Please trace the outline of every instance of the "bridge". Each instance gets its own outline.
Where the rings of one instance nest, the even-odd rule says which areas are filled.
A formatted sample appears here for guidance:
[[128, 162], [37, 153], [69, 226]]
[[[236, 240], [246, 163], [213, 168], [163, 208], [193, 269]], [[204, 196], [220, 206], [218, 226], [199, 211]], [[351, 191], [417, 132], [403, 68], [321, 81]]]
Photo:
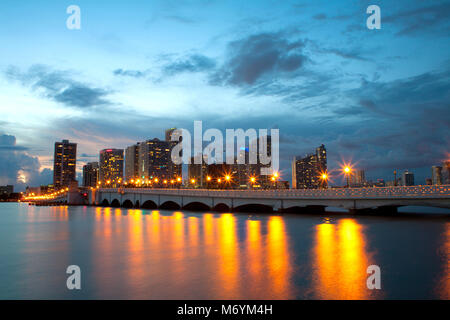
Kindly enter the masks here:
[[91, 204], [116, 207], [178, 210], [182, 209], [189, 210], [204, 210], [221, 211], [302, 212], [309, 211], [314, 212], [323, 211], [327, 207], [337, 207], [349, 210], [351, 212], [396, 212], [398, 207], [405, 206], [424, 206], [450, 208], [450, 185], [416, 186], [361, 188], [311, 189], [263, 190], [223, 190], [201, 189], [166, 189], [144, 188], [123, 188], [111, 189], [105, 188], [93, 190], [90, 199]]

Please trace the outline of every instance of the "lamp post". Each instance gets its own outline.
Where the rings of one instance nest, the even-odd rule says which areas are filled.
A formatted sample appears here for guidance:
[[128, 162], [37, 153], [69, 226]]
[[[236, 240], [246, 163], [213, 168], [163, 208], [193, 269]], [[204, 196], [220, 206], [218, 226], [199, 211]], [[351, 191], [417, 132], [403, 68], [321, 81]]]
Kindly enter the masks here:
[[325, 172], [323, 173], [322, 173], [320, 177], [322, 181], [322, 185], [325, 190], [325, 185], [327, 184], [328, 176], [329, 175]]
[[351, 173], [351, 168], [349, 166], [345, 166], [344, 170], [345, 176], [346, 174], [347, 188], [349, 188], [349, 176]]

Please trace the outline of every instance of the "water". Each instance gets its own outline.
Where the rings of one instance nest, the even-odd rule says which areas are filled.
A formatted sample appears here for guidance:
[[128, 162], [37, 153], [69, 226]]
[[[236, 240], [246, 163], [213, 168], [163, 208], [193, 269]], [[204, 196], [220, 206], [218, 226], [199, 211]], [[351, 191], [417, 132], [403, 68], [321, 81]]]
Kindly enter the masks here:
[[[361, 216], [245, 214], [225, 214], [161, 211], [91, 207], [36, 207], [25, 204], [5, 203], [0, 205], [0, 299], [375, 299], [450, 299], [450, 215], [382, 217]], [[81, 267], [82, 290], [70, 292], [66, 287], [66, 267], [74, 264]], [[366, 267], [373, 264], [380, 266], [382, 290], [368, 290], [366, 286]]]

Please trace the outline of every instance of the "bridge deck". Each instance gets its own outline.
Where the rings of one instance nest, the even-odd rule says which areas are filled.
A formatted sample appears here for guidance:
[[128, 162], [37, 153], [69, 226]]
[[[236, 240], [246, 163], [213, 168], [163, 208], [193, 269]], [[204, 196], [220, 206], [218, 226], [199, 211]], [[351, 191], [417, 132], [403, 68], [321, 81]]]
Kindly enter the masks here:
[[413, 199], [450, 199], [450, 185], [441, 185], [439, 186], [420, 186], [361, 188], [318, 189], [298, 189], [276, 190], [224, 190], [202, 189], [172, 189], [164, 188], [160, 189], [154, 188], [125, 188], [111, 189], [105, 188], [97, 190], [101, 193], [118, 193], [123, 194], [127, 193], [150, 194], [166, 195], [190, 197], [215, 197], [238, 198], [285, 199]]

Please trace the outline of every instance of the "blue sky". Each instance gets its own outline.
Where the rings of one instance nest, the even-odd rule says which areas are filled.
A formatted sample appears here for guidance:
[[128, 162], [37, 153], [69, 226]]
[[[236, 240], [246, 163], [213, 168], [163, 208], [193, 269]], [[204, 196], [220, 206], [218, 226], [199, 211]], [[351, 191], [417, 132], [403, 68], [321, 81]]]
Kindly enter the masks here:
[[[78, 142], [79, 170], [85, 162], [97, 160], [99, 149], [114, 147], [119, 148], [153, 137], [163, 137], [164, 129], [175, 126], [191, 129], [194, 120], [202, 120], [204, 128], [279, 128], [281, 139], [281, 162], [284, 177], [290, 180], [290, 161], [294, 155], [305, 155], [323, 142], [328, 149], [330, 169], [338, 167], [339, 162], [353, 160], [358, 168], [366, 169], [366, 177], [392, 179], [392, 170], [414, 170], [418, 184], [430, 175], [430, 167], [449, 158], [450, 34], [450, 1], [235, 1], [225, 0], [205, 1], [47, 1], [3, 0], [0, 5], [0, 185], [11, 183], [19, 187], [50, 182], [54, 142], [65, 138]], [[376, 3], [381, 9], [381, 30], [366, 29], [366, 7]], [[74, 3], [81, 8], [81, 30], [68, 30], [66, 8]]]

